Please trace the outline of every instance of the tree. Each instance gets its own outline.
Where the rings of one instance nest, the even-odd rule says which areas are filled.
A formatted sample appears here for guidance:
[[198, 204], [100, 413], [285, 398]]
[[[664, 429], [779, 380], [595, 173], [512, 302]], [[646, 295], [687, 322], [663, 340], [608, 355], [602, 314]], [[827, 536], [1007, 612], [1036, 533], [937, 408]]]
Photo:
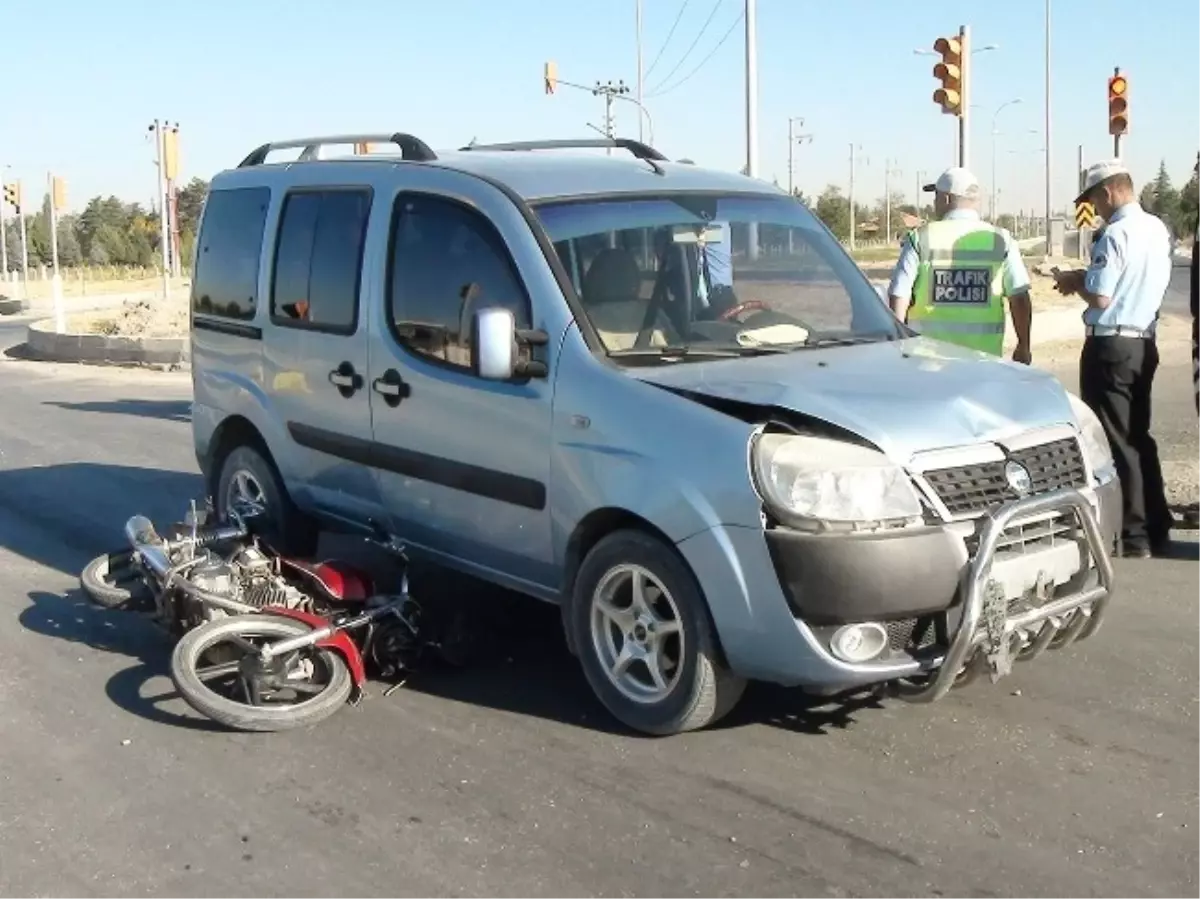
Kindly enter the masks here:
[[818, 197], [815, 208], [816, 215], [840, 241], [848, 239], [850, 230], [850, 210], [849, 201], [842, 196], [840, 188], [835, 185], [828, 185]]
[[1186, 237], [1195, 235], [1198, 227], [1198, 206], [1200, 206], [1200, 184], [1198, 178], [1197, 169], [1194, 168], [1191, 177], [1180, 193], [1178, 208], [1178, 214], [1175, 232], [1177, 236]]
[[182, 235], [189, 231], [194, 235], [198, 229], [201, 209], [209, 188], [208, 182], [198, 178], [193, 178], [187, 185], [179, 189], [176, 205], [182, 244]]
[[1181, 199], [1179, 193], [1172, 184], [1164, 161], [1160, 162], [1160, 167], [1156, 178], [1144, 188], [1139, 199], [1144, 208], [1161, 219], [1173, 233], [1178, 233], [1177, 228], [1180, 221], [1180, 211]]

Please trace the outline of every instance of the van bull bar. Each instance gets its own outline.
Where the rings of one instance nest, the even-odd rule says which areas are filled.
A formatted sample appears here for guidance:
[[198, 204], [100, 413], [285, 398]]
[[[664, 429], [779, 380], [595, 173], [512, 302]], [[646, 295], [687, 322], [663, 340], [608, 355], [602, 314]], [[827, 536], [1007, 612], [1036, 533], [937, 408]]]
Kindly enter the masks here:
[[[1027, 655], [1032, 658], [1048, 647], [1060, 648], [1097, 632], [1113, 594], [1113, 570], [1110, 556], [1092, 505], [1079, 490], [1068, 488], [1010, 502], [999, 508], [984, 522], [976, 554], [964, 572], [962, 590], [963, 600], [959, 624], [942, 659], [933, 663], [934, 671], [929, 681], [919, 685], [903, 685], [900, 695], [913, 702], [934, 702], [944, 697], [960, 677], [985, 665], [990, 668], [994, 680], [1009, 673], [1014, 656], [1024, 649], [1025, 640], [1032, 636]], [[1081, 571], [1094, 564], [1097, 582], [1051, 601], [1015, 615], [1009, 615], [1008, 599], [991, 577], [998, 544], [1004, 531], [1018, 520], [1052, 512], [1074, 512], [1085, 536], [1086, 554], [1081, 551]]]

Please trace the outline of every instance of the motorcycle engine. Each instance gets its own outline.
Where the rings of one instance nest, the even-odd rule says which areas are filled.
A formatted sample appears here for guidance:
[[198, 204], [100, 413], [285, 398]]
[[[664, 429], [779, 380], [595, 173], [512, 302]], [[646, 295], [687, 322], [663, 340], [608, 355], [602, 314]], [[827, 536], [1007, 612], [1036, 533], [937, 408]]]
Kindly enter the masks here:
[[222, 559], [210, 553], [206, 553], [204, 560], [189, 569], [187, 576], [190, 581], [202, 590], [221, 596], [234, 598], [236, 584], [232, 567]]
[[253, 545], [242, 549], [231, 561], [237, 571], [240, 590], [237, 599], [242, 602], [260, 608], [267, 606], [278, 606], [306, 611], [314, 611], [312, 598], [287, 582], [275, 572], [271, 559]]

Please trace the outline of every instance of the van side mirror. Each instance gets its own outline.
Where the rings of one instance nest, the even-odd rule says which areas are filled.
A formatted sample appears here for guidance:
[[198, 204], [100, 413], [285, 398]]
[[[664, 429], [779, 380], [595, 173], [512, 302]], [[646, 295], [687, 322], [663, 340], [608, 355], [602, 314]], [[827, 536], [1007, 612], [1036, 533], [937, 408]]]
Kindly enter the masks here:
[[547, 344], [548, 336], [542, 331], [517, 330], [513, 311], [502, 307], [487, 307], [476, 311], [471, 318], [471, 364], [474, 374], [487, 380], [508, 380], [516, 376], [533, 377], [546, 377], [548, 367], [542, 362], [525, 358], [522, 348]]

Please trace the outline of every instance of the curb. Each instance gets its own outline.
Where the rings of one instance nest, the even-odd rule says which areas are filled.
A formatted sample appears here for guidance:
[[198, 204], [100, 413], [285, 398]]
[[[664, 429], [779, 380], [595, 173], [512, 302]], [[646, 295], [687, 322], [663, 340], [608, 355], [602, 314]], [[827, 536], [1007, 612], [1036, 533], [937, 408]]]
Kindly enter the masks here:
[[99, 334], [57, 333], [53, 317], [30, 323], [27, 330], [27, 348], [31, 357], [41, 361], [159, 366], [185, 365], [189, 358], [189, 337], [162, 338], [115, 336]]

